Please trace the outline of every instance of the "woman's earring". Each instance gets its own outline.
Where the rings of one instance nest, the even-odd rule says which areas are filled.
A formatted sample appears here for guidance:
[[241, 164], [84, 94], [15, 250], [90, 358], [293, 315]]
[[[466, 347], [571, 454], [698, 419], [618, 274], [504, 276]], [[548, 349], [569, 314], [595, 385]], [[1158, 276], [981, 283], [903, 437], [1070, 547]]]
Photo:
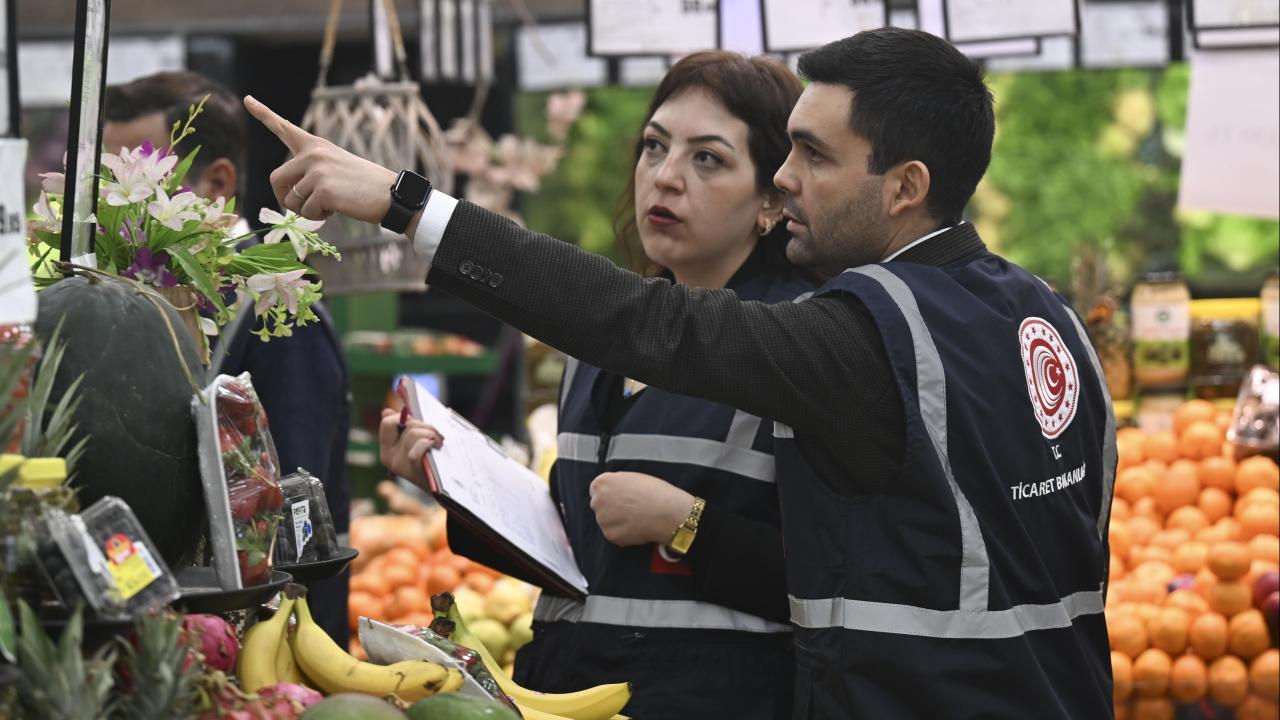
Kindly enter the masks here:
[[770, 234], [774, 228], [775, 224], [775, 221], [771, 219], [765, 219], [763, 228], [760, 231], [760, 236], [766, 236]]

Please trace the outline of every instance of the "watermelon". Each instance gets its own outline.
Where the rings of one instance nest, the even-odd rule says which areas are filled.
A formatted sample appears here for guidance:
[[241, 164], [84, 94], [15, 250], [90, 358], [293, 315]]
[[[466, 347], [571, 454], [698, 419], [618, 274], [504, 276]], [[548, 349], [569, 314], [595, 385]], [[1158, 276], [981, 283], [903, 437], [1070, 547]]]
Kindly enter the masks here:
[[76, 415], [79, 430], [73, 444], [86, 434], [90, 439], [74, 480], [83, 507], [108, 494], [122, 498], [134, 511], [154, 544], [174, 571], [188, 564], [206, 522], [197, 455], [197, 441], [190, 403], [194, 390], [183, 369], [165, 318], [173, 328], [182, 357], [197, 383], [203, 375], [198, 349], [177, 311], [159, 296], [151, 295], [162, 307], [160, 311], [135, 286], [113, 279], [70, 277], [40, 292], [35, 334], [46, 344], [59, 324], [67, 349], [54, 385], [54, 398], [83, 373], [82, 402]]

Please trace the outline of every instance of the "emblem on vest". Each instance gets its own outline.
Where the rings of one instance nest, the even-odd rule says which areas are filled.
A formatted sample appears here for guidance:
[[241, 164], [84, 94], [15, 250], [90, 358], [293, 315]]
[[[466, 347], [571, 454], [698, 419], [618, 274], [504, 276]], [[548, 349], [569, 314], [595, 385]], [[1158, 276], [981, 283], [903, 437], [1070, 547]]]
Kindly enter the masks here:
[[1035, 417], [1040, 425], [1042, 433], [1047, 439], [1055, 439], [1069, 426], [1077, 409], [1079, 394], [1079, 372], [1073, 357], [1057, 330], [1046, 320], [1035, 316], [1024, 319], [1019, 329], [1019, 341], [1029, 396]]

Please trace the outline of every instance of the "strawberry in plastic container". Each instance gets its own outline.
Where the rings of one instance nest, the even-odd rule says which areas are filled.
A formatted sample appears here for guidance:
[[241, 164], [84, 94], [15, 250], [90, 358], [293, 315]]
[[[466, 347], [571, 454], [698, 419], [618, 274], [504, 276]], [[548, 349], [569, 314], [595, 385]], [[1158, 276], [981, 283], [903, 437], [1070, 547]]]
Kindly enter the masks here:
[[236, 552], [242, 584], [248, 587], [269, 582], [271, 575], [271, 563], [277, 527], [282, 519], [284, 497], [279, 485], [278, 461], [268, 429], [267, 417], [246, 375], [220, 383], [216, 393], [219, 450], [225, 476], [236, 545]]

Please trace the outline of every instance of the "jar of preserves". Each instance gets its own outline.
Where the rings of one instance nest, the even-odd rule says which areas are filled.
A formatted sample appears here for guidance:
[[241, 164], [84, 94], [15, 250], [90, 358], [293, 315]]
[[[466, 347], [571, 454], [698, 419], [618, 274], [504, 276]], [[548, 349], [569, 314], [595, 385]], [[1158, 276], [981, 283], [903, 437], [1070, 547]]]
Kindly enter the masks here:
[[1133, 343], [1135, 384], [1143, 388], [1176, 388], [1186, 385], [1190, 366], [1190, 293], [1184, 281], [1175, 273], [1158, 273], [1148, 275], [1135, 285], [1131, 299], [1131, 335]]
[[1257, 360], [1257, 347], [1259, 303], [1253, 298], [1197, 300], [1191, 302], [1192, 329], [1191, 334], [1191, 371], [1190, 382], [1194, 396], [1207, 399], [1235, 398], [1249, 369]]

